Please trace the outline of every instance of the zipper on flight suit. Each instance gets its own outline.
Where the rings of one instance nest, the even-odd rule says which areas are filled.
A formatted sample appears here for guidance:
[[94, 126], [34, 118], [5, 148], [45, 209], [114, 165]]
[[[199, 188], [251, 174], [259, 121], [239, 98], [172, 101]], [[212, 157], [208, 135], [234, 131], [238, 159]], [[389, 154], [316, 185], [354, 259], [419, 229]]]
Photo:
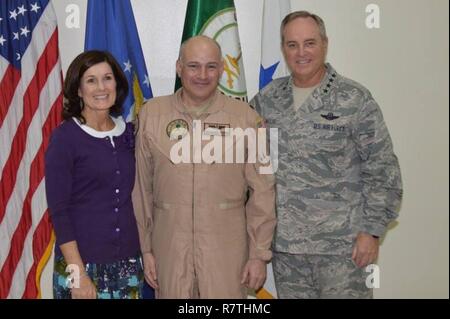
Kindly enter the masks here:
[[[193, 140], [192, 141], [192, 173], [192, 210], [191, 215], [192, 213], [192, 244], [193, 262], [194, 276], [194, 280], [193, 287], [197, 286], [198, 288], [198, 282], [196, 285], [195, 281], [199, 282], [198, 281], [198, 280], [196, 272], [196, 268], [195, 247], [195, 212], [195, 171], [194, 152], [194, 148], [195, 144]], [[196, 128], [195, 123], [192, 117], [193, 116], [188, 115], [190, 116], [192, 121], [193, 131], [194, 132]], [[192, 137], [193, 139], [193, 135], [192, 133]]]
[[194, 280], [197, 280], [196, 269], [195, 247], [195, 197], [195, 163], [192, 163], [193, 167], [192, 172], [192, 244], [193, 260], [194, 276]]
[[[198, 296], [195, 297], [200, 297], [200, 294], [196, 269], [195, 246], [195, 165], [194, 157], [195, 155], [194, 149], [195, 143], [192, 139], [192, 146], [193, 144], [192, 153], [193, 166], [192, 173], [192, 236], [193, 240], [192, 245], [193, 252], [194, 270], [194, 277], [196, 281], [197, 291]], [[194, 118], [191, 114], [188, 114], [192, 121], [193, 132], [194, 132], [196, 128], [194, 120]], [[202, 121], [206, 120], [206, 117], [202, 116], [198, 117], [200, 118], [195, 118], [195, 120], [199, 120]], [[200, 142], [200, 149], [199, 151], [201, 155], [202, 149], [202, 145]], [[193, 139], [193, 135], [192, 133], [192, 137]]]

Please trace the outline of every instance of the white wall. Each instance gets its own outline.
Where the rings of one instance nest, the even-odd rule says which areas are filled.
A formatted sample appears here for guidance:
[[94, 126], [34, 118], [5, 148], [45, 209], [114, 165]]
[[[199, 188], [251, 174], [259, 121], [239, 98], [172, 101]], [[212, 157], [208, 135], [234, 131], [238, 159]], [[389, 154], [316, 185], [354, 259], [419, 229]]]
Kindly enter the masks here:
[[[362, 83], [368, 87], [382, 108], [401, 166], [404, 184], [404, 198], [399, 218], [382, 243], [379, 260], [381, 280], [381, 287], [375, 290], [375, 298], [449, 298], [449, 265], [448, 138], [449, 134], [448, 113], [449, 94], [448, 31], [448, 0], [379, 0], [375, 1], [353, 0], [291, 0], [292, 10], [303, 9], [310, 10], [320, 15], [325, 21], [330, 41], [328, 59], [339, 72]], [[186, 0], [132, 0], [154, 96], [170, 94], [173, 89], [175, 66], [184, 20]], [[262, 0], [235, 0], [237, 11], [248, 91], [250, 98], [257, 92], [260, 52]], [[61, 55], [64, 73], [73, 58], [83, 50], [86, 0], [53, 0], [59, 23]], [[69, 30], [65, 25], [66, 14], [65, 7], [70, 4], [79, 5], [81, 13], [81, 28]], [[371, 2], [380, 7], [380, 29], [368, 29], [365, 25], [365, 8]], [[42, 276], [43, 298], [51, 298], [51, 261]]]

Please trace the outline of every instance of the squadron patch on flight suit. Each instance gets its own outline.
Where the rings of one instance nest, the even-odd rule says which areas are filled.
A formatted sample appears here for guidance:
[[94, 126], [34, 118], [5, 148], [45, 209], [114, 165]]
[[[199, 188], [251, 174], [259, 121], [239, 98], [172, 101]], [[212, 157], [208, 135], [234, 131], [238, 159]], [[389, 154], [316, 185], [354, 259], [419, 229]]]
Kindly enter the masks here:
[[183, 138], [188, 132], [188, 124], [185, 120], [181, 119], [177, 119], [172, 121], [168, 124], [166, 128], [166, 132], [170, 140], [179, 140]]

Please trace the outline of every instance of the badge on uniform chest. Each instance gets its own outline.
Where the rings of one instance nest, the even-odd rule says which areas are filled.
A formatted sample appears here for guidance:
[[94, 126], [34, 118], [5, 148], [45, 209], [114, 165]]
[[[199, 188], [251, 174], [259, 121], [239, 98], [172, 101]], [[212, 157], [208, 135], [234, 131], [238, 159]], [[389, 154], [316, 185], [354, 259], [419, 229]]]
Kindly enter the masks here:
[[320, 116], [321, 117], [321, 121], [315, 121], [313, 124], [313, 128], [316, 130], [323, 130], [339, 132], [343, 132], [346, 130], [346, 126], [341, 123], [337, 123], [340, 121], [335, 121], [340, 118], [340, 116], [332, 112], [327, 112], [329, 113], [321, 113]]
[[330, 112], [326, 114], [321, 114], [321, 117], [329, 121], [332, 121], [339, 118], [341, 116], [338, 116], [334, 114], [331, 112]]
[[183, 138], [188, 132], [188, 124], [185, 120], [181, 119], [177, 119], [172, 121], [168, 124], [166, 128], [166, 132], [170, 140], [179, 140]]
[[226, 135], [227, 127], [228, 129], [230, 128], [230, 124], [214, 123], [204, 123], [203, 126], [204, 134], [207, 135], [213, 135], [224, 136]]

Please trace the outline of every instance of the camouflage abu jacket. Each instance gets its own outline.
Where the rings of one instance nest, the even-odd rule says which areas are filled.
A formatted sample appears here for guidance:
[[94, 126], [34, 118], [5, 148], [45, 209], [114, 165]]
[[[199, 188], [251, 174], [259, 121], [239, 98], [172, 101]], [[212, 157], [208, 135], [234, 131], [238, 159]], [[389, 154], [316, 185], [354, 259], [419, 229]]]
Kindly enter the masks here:
[[274, 242], [274, 251], [298, 254], [350, 254], [357, 233], [363, 231], [380, 237], [384, 234], [389, 223], [397, 217], [402, 195], [402, 184], [400, 170], [397, 158], [394, 153], [392, 143], [380, 109], [368, 90], [361, 85], [337, 74], [330, 64], [326, 64], [328, 71], [319, 85], [296, 112], [293, 104], [292, 77], [285, 77], [273, 81], [254, 97], [250, 104], [266, 119], [268, 128], [278, 128], [278, 155], [272, 150], [272, 156], [278, 156], [277, 187], [277, 226]]

